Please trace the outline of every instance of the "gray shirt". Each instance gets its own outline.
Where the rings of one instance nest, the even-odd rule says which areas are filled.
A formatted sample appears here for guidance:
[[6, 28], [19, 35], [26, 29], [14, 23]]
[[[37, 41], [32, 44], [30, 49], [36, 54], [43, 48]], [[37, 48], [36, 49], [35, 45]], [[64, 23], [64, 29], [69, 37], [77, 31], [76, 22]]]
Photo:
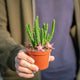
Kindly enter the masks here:
[[48, 23], [49, 25], [49, 32], [48, 30], [49, 34], [51, 30], [52, 21], [54, 18], [56, 22], [55, 23], [55, 30], [53, 38], [51, 42], [52, 43], [54, 43], [54, 46], [52, 46], [56, 49], [52, 51], [51, 55], [55, 56], [55, 61], [51, 62], [50, 61], [49, 67], [48, 69], [41, 71], [41, 76], [42, 80], [74, 80], [74, 79], [76, 75], [76, 61], [75, 52], [72, 40], [70, 34], [70, 30], [72, 22], [73, 16], [73, 12], [74, 8], [73, 4], [73, 0], [36, 0], [36, 15], [39, 16], [40, 27], [42, 27], [42, 23]]

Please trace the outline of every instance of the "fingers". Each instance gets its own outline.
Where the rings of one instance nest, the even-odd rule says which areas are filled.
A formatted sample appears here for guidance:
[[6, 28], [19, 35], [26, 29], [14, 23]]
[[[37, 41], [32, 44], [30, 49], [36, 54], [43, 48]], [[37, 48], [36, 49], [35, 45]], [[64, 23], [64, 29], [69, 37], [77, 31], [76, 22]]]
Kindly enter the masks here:
[[55, 57], [53, 56], [49, 56], [49, 62], [56, 60], [55, 59]]
[[24, 51], [20, 50], [22, 51], [19, 51], [19, 52], [15, 58], [15, 66], [17, 74], [21, 77], [27, 78], [31, 78], [35, 75], [33, 74], [39, 70], [37, 66], [35, 65], [34, 64], [34, 59], [33, 59], [27, 55]]
[[29, 69], [24, 67], [23, 67], [16, 63], [15, 65], [16, 69], [20, 72], [31, 74], [34, 72]]
[[35, 65], [28, 62], [24, 60], [21, 60], [16, 57], [15, 60], [16, 63], [21, 66], [25, 68], [27, 68], [31, 70], [36, 72], [37, 70], [38, 72], [38, 67]]
[[27, 74], [17, 71], [16, 71], [19, 76], [22, 77], [26, 78], [30, 78], [34, 77], [34, 76], [33, 72], [32, 74]]
[[27, 62], [34, 63], [35, 62], [34, 59], [33, 59], [26, 54], [28, 53], [23, 52], [25, 51], [20, 50], [17, 56], [19, 59], [23, 59], [27, 61]]

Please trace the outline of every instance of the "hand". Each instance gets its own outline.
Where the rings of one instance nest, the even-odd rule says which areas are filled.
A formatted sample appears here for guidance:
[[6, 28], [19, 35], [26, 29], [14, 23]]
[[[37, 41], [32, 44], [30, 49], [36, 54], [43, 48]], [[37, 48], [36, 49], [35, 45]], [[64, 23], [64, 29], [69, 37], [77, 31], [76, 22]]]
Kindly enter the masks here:
[[49, 62], [56, 60], [55, 59], [55, 57], [53, 56], [49, 56]]
[[25, 53], [27, 52], [25, 52], [21, 50], [21, 52], [20, 50], [15, 58], [15, 65], [17, 74], [21, 77], [27, 78], [31, 78], [34, 77], [34, 73], [38, 71], [38, 67], [35, 65], [34, 64], [35, 61], [30, 57]]

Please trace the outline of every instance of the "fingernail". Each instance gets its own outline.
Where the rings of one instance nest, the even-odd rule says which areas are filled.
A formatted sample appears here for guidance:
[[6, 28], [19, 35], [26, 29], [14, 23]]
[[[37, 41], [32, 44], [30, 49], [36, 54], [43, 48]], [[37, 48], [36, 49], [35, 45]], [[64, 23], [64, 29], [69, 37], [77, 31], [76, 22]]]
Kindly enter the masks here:
[[37, 71], [39, 70], [36, 68], [34, 68], [35, 73]]
[[29, 62], [34, 63], [34, 61], [32, 60]]
[[34, 74], [31, 74], [31, 77], [34, 77]]
[[34, 72], [38, 71], [38, 67], [37, 69], [36, 65], [32, 65], [33, 69]]

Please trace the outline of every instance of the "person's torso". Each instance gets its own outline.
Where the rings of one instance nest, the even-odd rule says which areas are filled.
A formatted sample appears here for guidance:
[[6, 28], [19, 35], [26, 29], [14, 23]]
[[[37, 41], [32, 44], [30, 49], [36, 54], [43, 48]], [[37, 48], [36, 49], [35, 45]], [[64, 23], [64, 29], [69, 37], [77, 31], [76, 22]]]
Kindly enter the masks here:
[[[41, 73], [42, 77], [42, 80], [50, 80], [48, 79], [53, 80], [53, 79], [56, 80], [56, 79], [63, 80], [67, 77], [68, 78], [71, 76], [75, 77], [76, 67], [76, 62], [75, 51], [74, 49], [72, 40], [70, 36], [70, 29], [72, 24], [73, 14], [74, 7], [73, 6], [73, 0], [58, 0], [60, 1], [54, 0], [37, 0], [36, 3], [36, 15], [39, 16], [40, 27], [42, 27], [42, 23], [48, 23], [49, 25], [49, 32], [48, 30], [49, 34], [51, 30], [52, 20], [55, 19], [55, 30], [53, 38], [51, 42], [52, 43], [54, 43], [54, 46], [52, 46], [56, 49], [52, 51], [51, 55], [55, 56], [55, 61], [51, 62], [50, 63], [49, 68], [43, 71], [41, 71], [42, 75]], [[67, 78], [66, 80], [68, 80]]]

